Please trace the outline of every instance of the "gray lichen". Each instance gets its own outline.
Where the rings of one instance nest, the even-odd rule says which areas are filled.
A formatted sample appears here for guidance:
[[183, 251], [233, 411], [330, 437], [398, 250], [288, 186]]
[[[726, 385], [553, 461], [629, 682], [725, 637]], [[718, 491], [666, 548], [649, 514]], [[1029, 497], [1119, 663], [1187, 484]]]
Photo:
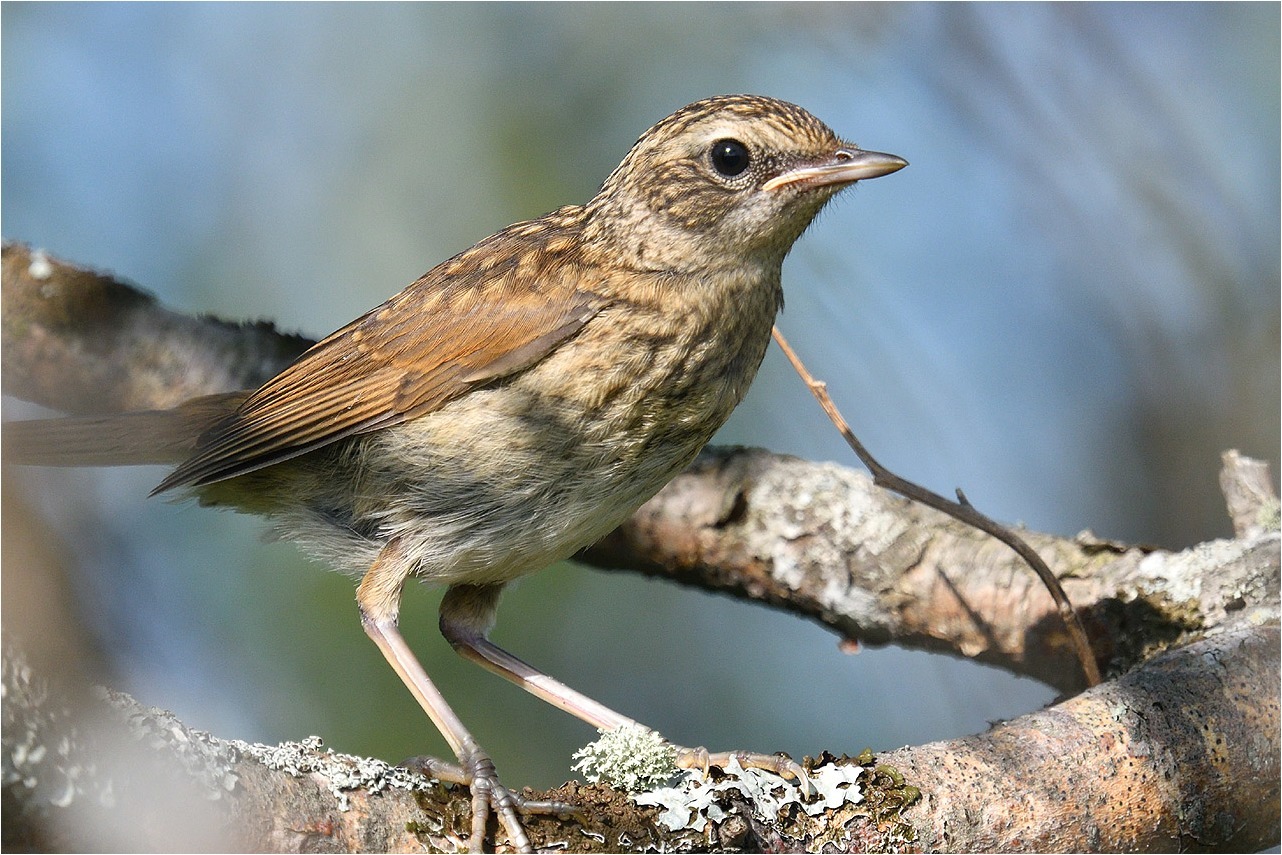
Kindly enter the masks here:
[[768, 822], [775, 822], [781, 810], [795, 803], [807, 816], [815, 816], [845, 804], [857, 804], [864, 798], [858, 780], [864, 770], [858, 765], [826, 765], [810, 773], [809, 780], [817, 795], [808, 799], [799, 786], [767, 770], [742, 767], [734, 756], [724, 769], [724, 775], [715, 781], [696, 770], [687, 771], [676, 786], [632, 795], [634, 803], [662, 807], [660, 821], [671, 831], [689, 830], [702, 832], [709, 822], [720, 823], [729, 815], [717, 801], [728, 791], [735, 790], [751, 805], [758, 818]]
[[167, 786], [163, 781], [176, 781], [208, 801], [217, 801], [235, 791], [240, 777], [237, 765], [248, 759], [294, 776], [319, 775], [343, 811], [349, 808], [349, 792], [360, 789], [373, 793], [392, 788], [427, 792], [433, 781], [422, 774], [378, 760], [339, 754], [323, 747], [320, 737], [270, 746], [223, 739], [187, 727], [170, 711], [140, 704], [127, 694], [96, 686], [78, 705], [51, 691], [45, 681], [34, 675], [15, 644], [6, 639], [3, 658], [3, 749], [0, 753], [0, 777], [8, 804], [16, 806], [25, 814], [37, 816], [75, 804], [113, 809], [122, 793]]
[[95, 691], [98, 697], [118, 712], [136, 742], [153, 750], [168, 755], [174, 765], [200, 786], [199, 790], [209, 799], [216, 800], [235, 789], [237, 778], [234, 768], [239, 756], [234, 746], [205, 732], [188, 729], [172, 712], [156, 707], [145, 707], [125, 693], [96, 686]]
[[8, 803], [20, 806], [24, 812], [37, 812], [50, 808], [64, 808], [79, 800], [87, 799], [103, 807], [114, 805], [112, 782], [101, 780], [97, 772], [95, 748], [77, 724], [72, 709], [51, 697], [47, 683], [36, 676], [13, 644], [7, 638], [3, 648], [0, 698], [3, 711], [0, 731], [3, 735], [0, 757], [0, 782]]
[[627, 792], [644, 791], [668, 782], [679, 772], [676, 763], [676, 748], [655, 731], [636, 724], [602, 732], [600, 738], [575, 753], [573, 770], [581, 772], [590, 783], [605, 782]]
[[434, 785], [430, 778], [403, 767], [391, 765], [382, 760], [335, 753], [332, 749], [324, 749], [322, 739], [316, 735], [303, 740], [286, 742], [273, 746], [252, 744], [237, 740], [224, 742], [242, 756], [256, 760], [271, 769], [284, 772], [296, 777], [313, 773], [320, 775], [327, 783], [329, 791], [338, 801], [340, 810], [347, 811], [350, 807], [348, 792], [360, 789], [374, 794], [386, 789], [402, 789], [410, 791], [427, 791]]

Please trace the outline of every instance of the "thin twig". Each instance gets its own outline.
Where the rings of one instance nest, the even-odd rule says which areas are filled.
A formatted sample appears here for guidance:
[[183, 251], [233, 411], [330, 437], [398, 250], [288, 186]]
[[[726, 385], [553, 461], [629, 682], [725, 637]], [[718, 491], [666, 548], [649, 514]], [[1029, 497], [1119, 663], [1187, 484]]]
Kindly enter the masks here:
[[1088, 685], [1093, 686], [1101, 683], [1101, 676], [1084, 627], [1058, 580], [1036, 551], [1014, 532], [976, 510], [959, 488], [957, 492], [958, 501], [952, 501], [901, 477], [882, 466], [868, 451], [854, 434], [827, 393], [826, 384], [811, 375], [776, 326], [772, 331], [774, 339], [840, 433], [871, 473], [875, 484], [947, 514], [998, 539], [1017, 553], [1038, 575], [1054, 600], [1082, 666]]

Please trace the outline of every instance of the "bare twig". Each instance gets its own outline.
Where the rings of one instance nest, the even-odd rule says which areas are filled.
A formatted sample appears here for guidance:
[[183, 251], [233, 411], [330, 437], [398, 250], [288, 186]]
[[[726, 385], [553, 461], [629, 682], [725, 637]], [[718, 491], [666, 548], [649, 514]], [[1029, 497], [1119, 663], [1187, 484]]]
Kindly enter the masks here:
[[957, 492], [958, 501], [952, 501], [895, 474], [880, 464], [854, 434], [827, 393], [826, 384], [812, 376], [776, 326], [772, 331], [774, 339], [843, 437], [871, 473], [875, 484], [942, 512], [991, 535], [1011, 548], [1034, 570], [1052, 596], [1081, 663], [1088, 685], [1093, 686], [1101, 683], [1101, 675], [1084, 627], [1058, 580], [1036, 551], [1014, 532], [976, 510], [959, 488]]

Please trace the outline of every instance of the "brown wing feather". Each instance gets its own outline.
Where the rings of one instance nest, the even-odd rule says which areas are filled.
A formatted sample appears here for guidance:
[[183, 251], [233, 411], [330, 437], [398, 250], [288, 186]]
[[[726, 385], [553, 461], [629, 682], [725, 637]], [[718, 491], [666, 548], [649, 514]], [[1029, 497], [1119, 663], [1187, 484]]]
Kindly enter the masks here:
[[391, 299], [318, 343], [290, 366], [255, 392], [231, 415], [202, 435], [195, 453], [156, 487], [156, 493], [180, 486], [196, 486], [230, 478], [280, 462], [350, 436], [389, 426], [430, 412], [473, 387], [528, 367], [576, 332], [603, 306], [603, 300], [592, 292], [600, 274], [561, 256], [549, 265], [544, 248], [547, 240], [533, 239], [527, 230], [516, 235], [514, 226], [436, 268]]

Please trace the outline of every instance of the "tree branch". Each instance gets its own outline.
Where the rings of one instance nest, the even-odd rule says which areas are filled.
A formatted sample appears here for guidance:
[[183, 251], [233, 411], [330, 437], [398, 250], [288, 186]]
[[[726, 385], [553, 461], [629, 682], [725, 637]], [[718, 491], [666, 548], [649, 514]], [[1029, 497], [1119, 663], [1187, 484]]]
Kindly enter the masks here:
[[[983, 735], [893, 752], [868, 761], [860, 778], [866, 799], [813, 817], [791, 809], [765, 822], [737, 798], [724, 803], [729, 815], [700, 832], [672, 832], [614, 790], [570, 784], [551, 795], [586, 806], [586, 822], [534, 820], [535, 844], [578, 851], [671, 847], [850, 848], [911, 845], [940, 850], [1163, 850], [1177, 846], [1232, 851], [1274, 845], [1278, 838], [1278, 511], [1269, 476], [1253, 461], [1227, 455], [1223, 482], [1238, 536], [1175, 553], [1104, 542], [1086, 533], [1071, 539], [1023, 533], [1056, 573], [1081, 614], [1099, 660], [1114, 679], [1049, 709], [1008, 722]], [[770, 604], [821, 622], [854, 642], [911, 646], [975, 657], [1075, 692], [1081, 688], [1080, 671], [1052, 600], [1011, 552], [973, 529], [877, 489], [864, 474], [748, 449], [710, 449], [626, 524], [580, 557], [599, 566], [632, 569]], [[21, 701], [55, 697], [35, 688], [40, 678], [6, 660], [4, 746], [5, 843], [20, 829], [28, 846], [68, 844], [67, 829], [102, 829], [104, 820], [65, 822], [67, 791], [72, 805], [89, 803], [106, 791], [129, 803], [169, 805], [177, 786], [135, 790], [137, 763], [111, 764], [117, 746], [141, 741], [166, 758], [159, 773], [202, 782], [189, 804], [212, 808], [210, 827], [224, 830], [232, 817], [237, 847], [286, 851], [448, 847], [467, 836], [467, 800], [456, 790], [409, 779], [372, 761], [326, 755], [305, 744], [280, 752], [190, 734], [178, 723], [114, 697], [88, 699], [73, 687], [66, 707], [96, 711], [89, 719], [56, 712], [61, 705]], [[3, 254], [4, 391], [76, 414], [165, 407], [192, 396], [253, 386], [283, 367], [307, 342], [260, 325], [244, 326], [179, 316], [124, 284], [9, 244]], [[207, 812], [189, 808], [135, 813], [103, 807], [135, 831], [166, 829], [165, 848], [193, 848]], [[123, 718], [130, 739], [55, 740], [51, 734]], [[214, 775], [161, 735], [176, 734], [176, 744], [212, 746]], [[80, 762], [49, 765], [50, 746], [82, 744]], [[112, 848], [101, 835], [72, 848]], [[74, 767], [76, 783], [51, 787]]]
[[[947, 516], [876, 489], [867, 476], [833, 464], [814, 463], [754, 449], [711, 448], [623, 526], [579, 556], [598, 566], [630, 569], [772, 605], [818, 621], [852, 641], [903, 646], [968, 656], [1038, 679], [1066, 692], [1084, 688], [1076, 657], [1051, 598], [1016, 555], [978, 531]], [[1277, 531], [1253, 539], [1213, 542], [1179, 553], [1113, 544], [1083, 533], [1070, 540], [1025, 531], [1024, 536], [1054, 566], [1090, 631], [1092, 645], [1109, 673], [1118, 675], [1158, 649], [1187, 641], [1239, 618], [1267, 622], [1274, 613], [1278, 587]]]

